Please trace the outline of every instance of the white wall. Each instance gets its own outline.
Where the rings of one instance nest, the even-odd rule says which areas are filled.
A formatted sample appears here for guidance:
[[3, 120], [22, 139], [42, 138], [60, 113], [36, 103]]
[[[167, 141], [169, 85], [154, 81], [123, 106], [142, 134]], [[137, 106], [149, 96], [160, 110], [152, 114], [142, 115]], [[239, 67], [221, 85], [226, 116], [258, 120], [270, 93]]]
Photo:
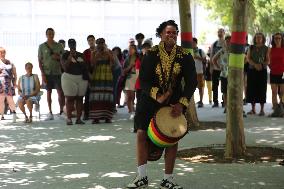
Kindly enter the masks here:
[[[86, 38], [89, 34], [93, 34], [97, 38], [104, 37], [109, 47], [119, 46], [126, 49], [128, 43], [128, 39], [135, 36], [136, 33], [142, 32], [148, 38], [153, 38], [154, 43], [158, 43], [159, 39], [155, 37], [155, 30], [161, 22], [170, 19], [174, 19], [179, 25], [179, 20], [178, 5], [176, 0], [170, 1], [152, 1], [152, 2], [133, 0], [94, 1], [86, 0], [6, 0], [0, 0], [1, 7], [0, 16], [0, 46], [6, 47], [7, 53], [7, 57], [17, 65], [23, 65], [28, 60], [37, 65], [37, 46], [46, 40], [45, 33], [46, 28], [51, 27], [55, 29], [55, 40], [63, 39], [67, 41], [70, 38], [76, 38], [78, 50], [82, 51], [88, 47]], [[216, 29], [207, 20], [207, 12], [197, 6], [196, 13], [192, 16], [196, 15], [196, 27], [192, 30], [196, 32], [197, 37], [204, 31], [208, 32], [214, 28], [213, 35], [214, 37]], [[20, 73], [24, 70], [18, 69]], [[35, 70], [39, 71], [36, 65]]]

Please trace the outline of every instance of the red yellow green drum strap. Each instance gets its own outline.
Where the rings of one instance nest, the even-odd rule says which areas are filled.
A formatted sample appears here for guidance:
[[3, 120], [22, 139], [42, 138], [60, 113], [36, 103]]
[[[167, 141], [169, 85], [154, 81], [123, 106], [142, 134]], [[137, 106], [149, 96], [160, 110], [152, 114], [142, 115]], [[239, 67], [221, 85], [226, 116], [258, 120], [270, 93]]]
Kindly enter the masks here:
[[153, 121], [151, 121], [147, 132], [149, 137], [154, 144], [160, 147], [168, 147], [173, 145], [176, 143], [170, 143], [163, 141], [157, 136], [155, 134], [152, 127], [151, 122]]

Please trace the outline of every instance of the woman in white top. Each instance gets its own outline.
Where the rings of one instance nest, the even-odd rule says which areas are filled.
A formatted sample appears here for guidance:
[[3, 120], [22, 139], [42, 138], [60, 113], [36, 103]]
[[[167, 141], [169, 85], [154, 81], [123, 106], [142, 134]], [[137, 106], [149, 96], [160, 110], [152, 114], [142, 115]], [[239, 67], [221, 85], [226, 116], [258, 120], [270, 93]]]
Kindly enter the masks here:
[[[38, 96], [38, 94], [40, 90], [40, 84], [39, 79], [37, 74], [32, 74], [33, 64], [28, 62], [25, 65], [26, 74], [21, 76], [18, 81], [18, 90], [20, 97], [19, 95], [18, 104], [20, 109], [23, 113], [25, 116], [25, 122], [27, 123], [31, 123], [32, 121], [32, 113], [33, 105], [34, 103], [38, 103], [40, 96]], [[28, 116], [26, 115], [25, 106], [24, 108], [25, 103], [30, 113], [29, 119]]]

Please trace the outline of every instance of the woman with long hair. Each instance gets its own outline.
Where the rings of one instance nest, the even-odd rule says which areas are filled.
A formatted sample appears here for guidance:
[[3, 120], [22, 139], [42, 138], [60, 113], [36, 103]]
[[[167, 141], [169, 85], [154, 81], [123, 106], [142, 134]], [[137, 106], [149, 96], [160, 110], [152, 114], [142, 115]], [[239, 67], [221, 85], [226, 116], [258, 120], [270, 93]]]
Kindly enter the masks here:
[[130, 45], [129, 48], [129, 55], [126, 59], [124, 65], [123, 73], [126, 77], [125, 86], [124, 90], [126, 91], [127, 105], [130, 116], [130, 119], [134, 119], [134, 110], [135, 90], [135, 85], [137, 77], [135, 66], [139, 60], [139, 55], [138, 57], [137, 49], [135, 45]]
[[275, 108], [278, 103], [277, 96], [279, 88], [280, 90], [280, 102], [284, 103], [283, 102], [284, 86], [284, 39], [282, 34], [280, 33], [276, 33], [272, 36], [272, 40], [271, 43], [272, 47], [269, 54], [270, 56], [270, 62], [269, 66], [271, 71], [270, 72], [270, 81], [272, 93], [272, 100], [273, 108]]
[[120, 108], [125, 107], [122, 105], [120, 105], [121, 94], [124, 87], [123, 84], [123, 76], [121, 67], [122, 68], [123, 68], [124, 60], [121, 48], [116, 46], [116, 47], [113, 48], [112, 51], [114, 55], [115, 56], [116, 56], [120, 64], [120, 68], [115, 71], [114, 70], [114, 75], [117, 74], [116, 76], [118, 76], [116, 81], [114, 81], [114, 94], [115, 106], [117, 103], [119, 109]]

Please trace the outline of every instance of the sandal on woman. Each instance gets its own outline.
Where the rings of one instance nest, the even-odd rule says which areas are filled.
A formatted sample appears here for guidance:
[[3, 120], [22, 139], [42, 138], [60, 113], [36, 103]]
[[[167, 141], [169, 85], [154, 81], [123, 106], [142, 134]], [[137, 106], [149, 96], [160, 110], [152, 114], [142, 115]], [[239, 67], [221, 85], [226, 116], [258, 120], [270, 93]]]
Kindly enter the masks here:
[[71, 119], [67, 119], [66, 122], [67, 125], [73, 125], [72, 120]]
[[109, 119], [107, 119], [106, 118], [105, 123], [111, 123], [113, 122]]
[[262, 116], [266, 115], [265, 114], [264, 111], [262, 111], [257, 115]]
[[29, 119], [26, 115], [25, 117], [25, 119], [24, 123], [29, 123]]
[[80, 120], [76, 120], [75, 124], [85, 124], [85, 122], [83, 122], [83, 121], [79, 119]]
[[29, 117], [28, 122], [28, 123], [32, 123], [32, 117], [33, 116]]
[[99, 120], [98, 119], [94, 119], [92, 122], [92, 124], [98, 124], [99, 122]]
[[255, 115], [257, 113], [253, 110], [250, 111], [246, 114], [251, 115]]

